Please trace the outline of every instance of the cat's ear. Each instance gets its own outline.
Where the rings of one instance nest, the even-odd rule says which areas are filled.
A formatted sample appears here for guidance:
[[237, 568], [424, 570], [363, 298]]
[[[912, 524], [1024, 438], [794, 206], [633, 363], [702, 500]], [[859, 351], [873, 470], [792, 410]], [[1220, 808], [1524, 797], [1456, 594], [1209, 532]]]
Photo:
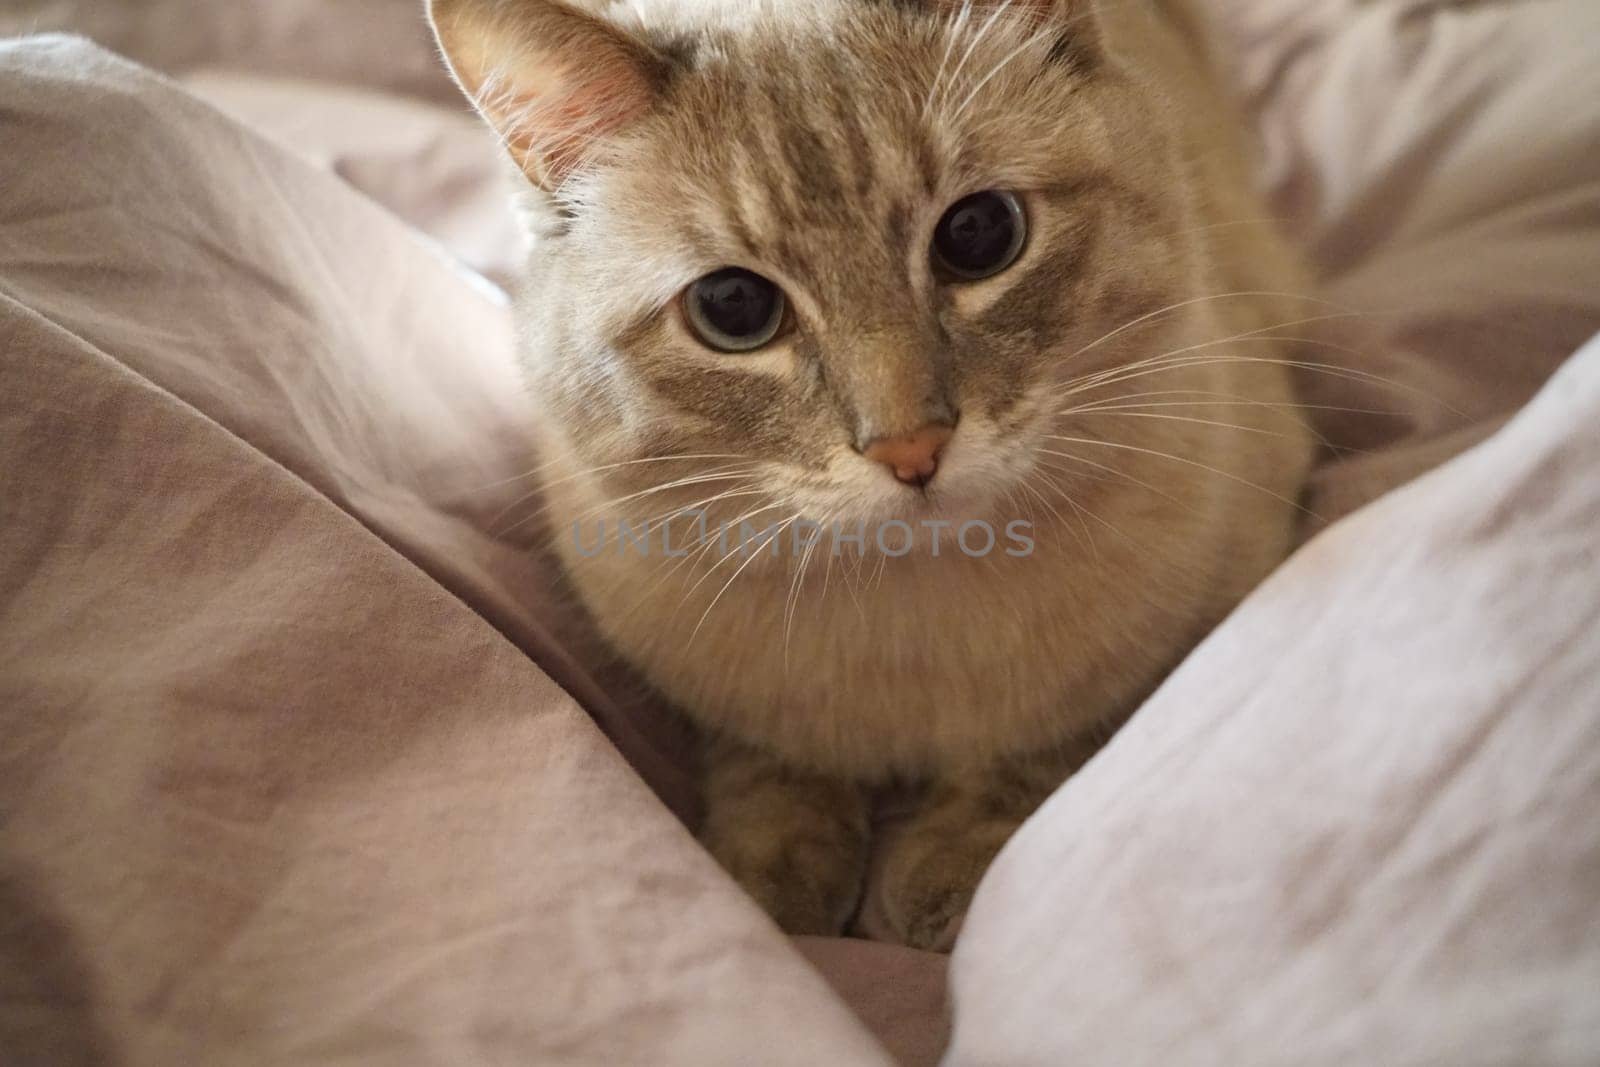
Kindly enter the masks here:
[[529, 178], [546, 190], [555, 188], [568, 174], [604, 149], [605, 140], [647, 112], [655, 100], [665, 65], [651, 50], [607, 22], [556, 0], [428, 0], [428, 15], [449, 66], [463, 89]]

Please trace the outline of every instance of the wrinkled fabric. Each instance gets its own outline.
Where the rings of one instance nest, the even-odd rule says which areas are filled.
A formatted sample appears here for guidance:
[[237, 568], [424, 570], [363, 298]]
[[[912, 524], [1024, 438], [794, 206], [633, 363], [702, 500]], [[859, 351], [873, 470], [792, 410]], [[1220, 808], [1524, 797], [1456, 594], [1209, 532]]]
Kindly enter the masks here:
[[478, 117], [446, 73], [425, 19], [422, 0], [50, 0], [9, 0], [0, 7], [0, 37], [53, 31], [80, 34], [121, 55], [169, 75], [186, 89], [350, 184], [436, 240], [473, 269], [504, 288], [512, 285], [527, 250], [508, 205], [513, 185]]
[[[221, 4], [20, 0], [0, 12], [0, 33], [74, 28], [171, 75], [167, 82], [61, 39], [6, 46], [0, 61], [0, 1055], [28, 1062], [280, 1062], [931, 1063], [944, 1045], [946, 960], [890, 946], [779, 936], [680, 829], [694, 803], [678, 727], [592, 640], [536, 546], [539, 506], [503, 296], [523, 253], [505, 200], [504, 166], [444, 75], [411, 0]], [[1600, 79], [1588, 53], [1600, 11], [1586, 0], [1213, 2], [1210, 42], [1265, 141], [1262, 182], [1323, 275], [1297, 357], [1325, 452], [1306, 502], [1308, 545], [1211, 637], [1118, 738], [1024, 828], [985, 881], [950, 967], [955, 1063], [1591, 1063], [1598, 1058], [1596, 918], [1594, 643], [1596, 354], [1571, 355], [1600, 325]]]
[[8, 1063], [889, 1063], [886, 1053], [762, 913], [730, 883], [577, 705], [506, 634], [554, 664], [536, 566], [527, 553], [492, 544], [447, 502], [499, 477], [497, 434], [516, 433], [503, 310], [380, 210], [173, 89], [79, 41], [45, 38], [0, 47], [6, 152], [0, 164], [0, 716], [0, 1059]]
[[1046, 804], [1001, 853], [974, 902], [952, 962], [957, 1029], [949, 1063], [1294, 1064], [1594, 1064], [1600, 1043], [1600, 801], [1600, 339], [1572, 359], [1530, 407], [1490, 441], [1324, 532], [1288, 562], [1191, 656], [1100, 755]]

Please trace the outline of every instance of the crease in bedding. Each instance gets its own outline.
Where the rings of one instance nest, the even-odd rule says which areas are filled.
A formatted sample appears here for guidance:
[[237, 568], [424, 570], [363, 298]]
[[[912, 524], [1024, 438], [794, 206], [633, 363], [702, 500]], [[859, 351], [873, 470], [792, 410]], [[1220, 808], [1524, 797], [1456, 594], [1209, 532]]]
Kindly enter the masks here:
[[1361, 314], [1317, 326], [1318, 353], [1303, 383], [1331, 449], [1312, 481], [1305, 547], [1194, 654], [1111, 745], [1027, 824], [986, 878], [953, 959], [945, 959], [871, 943], [784, 940], [682, 831], [694, 808], [675, 723], [592, 645], [539, 556], [505, 308], [407, 228], [506, 285], [517, 262], [498, 163], [443, 76], [410, 0], [252, 5], [21, 0], [0, 14], [0, 31], [81, 30], [174, 81], [61, 38], [0, 44], [0, 602], [0, 1055], [40, 1061], [723, 1063], [1593, 1063], [1600, 1054], [1600, 867], [1594, 617], [1600, 599], [1597, 370], [1600, 314], [1599, 6], [1583, 1], [1208, 3], [1213, 42], [1267, 144], [1260, 172], [1287, 224], [1320, 258], [1327, 300]]

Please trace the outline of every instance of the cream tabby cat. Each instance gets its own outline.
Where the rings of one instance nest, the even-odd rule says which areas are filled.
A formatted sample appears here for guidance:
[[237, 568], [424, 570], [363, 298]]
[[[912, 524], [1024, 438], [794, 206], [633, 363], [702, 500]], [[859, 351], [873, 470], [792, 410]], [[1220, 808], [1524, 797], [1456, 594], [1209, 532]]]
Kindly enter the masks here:
[[[648, 0], [431, 0], [430, 15], [454, 73], [529, 180], [525, 206], [537, 247], [518, 309], [558, 549], [580, 597], [614, 646], [701, 727], [706, 739], [704, 842], [788, 931], [837, 933], [858, 909], [869, 854], [869, 804], [885, 783], [920, 783], [920, 808], [883, 854], [876, 911], [910, 945], [948, 947], [983, 870], [1013, 829], [1286, 552], [1311, 447], [1293, 406], [1276, 328], [1306, 315], [1300, 266], [1267, 224], [1246, 177], [1246, 147], [1168, 2], [1068, 0]], [[898, 520], [916, 540], [906, 555], [833, 538], [744, 553], [690, 537], [709, 520], [792, 531], [809, 522], [871, 531]], [[695, 552], [673, 556], [579, 534], [624, 519], [663, 523]], [[1031, 522], [1030, 553], [953, 551], [955, 526]]]

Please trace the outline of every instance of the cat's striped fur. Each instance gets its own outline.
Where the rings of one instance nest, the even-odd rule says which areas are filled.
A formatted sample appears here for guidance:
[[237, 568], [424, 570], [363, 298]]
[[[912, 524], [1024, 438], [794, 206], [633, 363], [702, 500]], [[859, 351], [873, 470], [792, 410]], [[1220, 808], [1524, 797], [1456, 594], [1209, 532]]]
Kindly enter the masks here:
[[[706, 843], [790, 930], [836, 932], [856, 908], [866, 861], [869, 792], [892, 781], [927, 782], [927, 805], [885, 857], [882, 911], [897, 935], [917, 945], [947, 946], [984, 865], [1018, 822], [1286, 552], [1311, 445], [1296, 416], [1275, 328], [1312, 315], [1301, 270], [1250, 188], [1244, 136], [1192, 47], [1151, 0], [980, 0], [635, 0], [583, 10], [549, 0], [433, 0], [431, 11], [452, 67], [530, 178], [525, 201], [537, 245], [519, 311], [553, 527], [573, 583], [614, 646], [708, 733]], [[664, 517], [696, 504], [717, 520], [1031, 519], [1037, 548], [1030, 556], [934, 554], [924, 533], [910, 555], [737, 557], [578, 552], [572, 522]], [[695, 342], [678, 310], [677, 295], [698, 276], [734, 264], [778, 282], [794, 308], [794, 329], [754, 355], [720, 355]], [[929, 268], [929, 231], [953, 200], [985, 187], [1017, 191], [1031, 220], [1028, 246], [1015, 266], [986, 282], [947, 285]], [[960, 418], [934, 483], [920, 495], [859, 454], [862, 441]]]

